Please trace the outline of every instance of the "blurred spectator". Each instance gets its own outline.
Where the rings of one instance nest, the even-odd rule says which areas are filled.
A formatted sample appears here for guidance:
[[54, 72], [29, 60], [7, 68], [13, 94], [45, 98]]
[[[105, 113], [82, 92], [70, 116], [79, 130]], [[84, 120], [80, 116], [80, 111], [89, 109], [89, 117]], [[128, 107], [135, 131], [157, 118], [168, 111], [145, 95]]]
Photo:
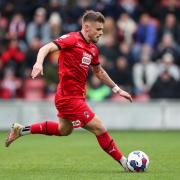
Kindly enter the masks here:
[[133, 77], [135, 88], [135, 94], [138, 95], [142, 94], [146, 94], [148, 95], [149, 90], [156, 80], [158, 75], [158, 72], [157, 65], [151, 61], [149, 54], [142, 54], [142, 56], [140, 62], [135, 64], [133, 68]]
[[157, 80], [152, 87], [152, 89], [150, 91], [150, 97], [153, 98], [176, 98], [178, 97], [177, 92], [178, 94], [177, 89], [177, 85], [178, 85], [176, 80], [167, 72], [169, 71], [166, 71], [162, 72]]
[[[119, 56], [116, 61], [115, 68], [109, 73], [111, 77], [116, 83], [119, 86], [123, 89], [133, 94], [133, 87], [132, 72], [129, 66], [128, 62], [126, 58], [122, 56]], [[128, 101], [118, 95], [113, 93], [111, 99], [113, 101], [127, 102]]]
[[42, 8], [38, 8], [35, 12], [34, 16], [34, 20], [28, 24], [27, 29], [26, 35], [26, 39], [29, 45], [30, 43], [31, 45], [31, 41], [36, 37], [40, 38], [42, 45], [48, 42], [49, 40], [50, 42], [50, 28], [47, 22], [46, 21], [46, 9]]
[[61, 4], [60, 0], [49, 0], [48, 8], [49, 6], [48, 11], [48, 13], [49, 15], [55, 12], [59, 13], [59, 12], [61, 8]]
[[31, 44], [30, 42], [29, 47], [25, 55], [24, 68], [24, 73], [25, 77], [29, 77], [33, 66], [36, 60], [37, 56], [37, 54], [41, 46], [41, 42], [39, 38], [38, 37], [34, 37], [36, 38], [32, 39]]
[[115, 0], [113, 1], [104, 8], [104, 11], [103, 11], [105, 15], [112, 16], [116, 21], [122, 13], [128, 13], [130, 17], [134, 19], [136, 21], [138, 21], [139, 17], [141, 13], [141, 9], [139, 5], [137, 0]]
[[120, 41], [124, 41], [128, 44], [129, 44], [133, 43], [134, 39], [134, 35], [136, 31], [136, 23], [132, 20], [134, 19], [131, 19], [127, 13], [122, 13], [117, 22], [118, 32], [117, 31], [118, 35], [118, 36], [120, 40]]
[[73, 9], [71, 9], [71, 12], [73, 16], [72, 17], [73, 22], [74, 22], [80, 18], [85, 11], [90, 9], [94, 9], [94, 0], [85, 0], [87, 1], [81, 0], [76, 0], [76, 3]]
[[99, 61], [102, 67], [107, 71], [113, 70], [114, 68], [114, 63], [110, 61], [108, 61], [107, 57], [101, 54], [99, 54]]
[[110, 62], [114, 63], [118, 56], [118, 51], [116, 45], [115, 39], [113, 35], [109, 34], [108, 35], [104, 35], [103, 38], [104, 45], [103, 43], [103, 45], [99, 47], [99, 50], [100, 54], [104, 55], [105, 57], [106, 55], [107, 61], [111, 61]]
[[25, 52], [27, 48], [27, 46], [25, 42], [25, 36], [26, 26], [24, 18], [21, 13], [17, 13], [15, 14], [14, 14], [9, 24], [8, 37], [8, 39], [16, 39], [18, 40], [19, 48], [23, 51]]
[[33, 13], [35, 9], [41, 6], [42, 7], [44, 7], [48, 4], [46, 3], [50, 0], [39, 0], [35, 1], [29, 0], [5, 0], [5, 2], [2, 7], [2, 9], [0, 5], [0, 9], [1, 11], [4, 16], [8, 17], [8, 19], [11, 19], [14, 14], [17, 13], [21, 13], [26, 21], [30, 21]]
[[[98, 42], [98, 45], [101, 46], [105, 45], [106, 42], [105, 41], [106, 36], [108, 37], [106, 38], [111, 37], [115, 39], [116, 33], [116, 26], [115, 22], [113, 18], [108, 16], [106, 19], [106, 21], [104, 25], [103, 34], [103, 35]], [[115, 40], [113, 40], [113, 43], [115, 43]]]
[[167, 16], [165, 18], [165, 23], [162, 25], [161, 26], [159, 32], [159, 40], [161, 41], [165, 34], [170, 34], [172, 37], [174, 42], [175, 40], [176, 44], [178, 42], [180, 42], [180, 34], [179, 30], [180, 30], [177, 23], [176, 16], [173, 14], [167, 14]]
[[77, 31], [79, 28], [79, 26], [81, 22], [81, 18], [83, 13], [87, 10], [91, 9], [95, 9], [94, 6], [94, 0], [85, 0], [87, 1], [81, 0], [77, 0], [75, 1], [74, 2], [74, 6], [70, 7], [69, 8], [66, 13], [67, 14], [67, 18], [66, 21], [63, 26], [63, 29], [65, 33], [73, 31]]
[[103, 84], [102, 83], [97, 77], [93, 76], [92, 76], [90, 80], [88, 89], [87, 90], [87, 97], [89, 100], [96, 101], [101, 101], [107, 99], [109, 96], [110, 98], [111, 93], [111, 89], [105, 85]]
[[111, 6], [113, 6], [115, 4], [115, 0], [98, 0], [100, 1], [96, 1], [96, 7], [95, 5], [96, 11], [100, 11], [101, 12], [106, 16], [111, 16], [111, 17], [113, 16], [109, 14], [109, 13]]
[[14, 70], [12, 69], [7, 68], [4, 73], [4, 76], [2, 80], [0, 85], [1, 93], [0, 95], [2, 99], [9, 99], [18, 97], [18, 91], [21, 87], [22, 89], [22, 80], [16, 77], [15, 74]]
[[13, 3], [14, 2], [9, 1], [5, 1], [7, 2], [4, 2], [2, 8], [0, 7], [1, 8], [1, 12], [2, 16], [3, 16], [9, 19], [11, 18], [15, 11], [15, 7]]
[[173, 40], [173, 36], [172, 38], [171, 34], [164, 34], [164, 35], [161, 42], [160, 43], [157, 50], [155, 57], [157, 60], [162, 58], [164, 54], [169, 53], [173, 56], [174, 62], [175, 63], [179, 65], [180, 65], [180, 55], [178, 51], [178, 49], [174, 41]]
[[129, 66], [129, 67], [133, 67], [131, 66], [135, 63], [134, 62], [132, 54], [131, 47], [128, 43], [124, 42], [120, 42], [122, 43], [119, 43], [118, 51], [119, 55], [125, 57], [127, 59]]
[[148, 14], [144, 13], [143, 13], [140, 18], [139, 25], [138, 23], [136, 38], [136, 42], [140, 44], [147, 44], [152, 48], [154, 48], [156, 44], [157, 36], [157, 28], [153, 22], [151, 18]]
[[11, 39], [7, 48], [8, 49], [3, 52], [1, 57], [4, 67], [9, 67], [15, 69], [15, 71], [16, 75], [21, 76], [22, 76], [22, 66], [25, 56], [25, 55], [19, 48], [18, 41], [16, 39], [12, 39], [12, 41]]
[[158, 17], [159, 13], [160, 13], [159, 10], [160, 5], [160, 1], [154, 0], [139, 0], [139, 5], [140, 3], [143, 12], [147, 12], [147, 13], [152, 15], [154, 17]]
[[104, 25], [103, 34], [105, 35], [109, 35], [110, 34], [114, 36], [116, 33], [116, 25], [114, 19], [112, 17], [108, 16], [107, 18], [106, 16], [106, 20]]
[[141, 10], [137, 0], [119, 0], [120, 5], [122, 9], [130, 15], [134, 20], [138, 21], [140, 13], [141, 13]]
[[48, 9], [47, 9], [49, 17], [52, 13], [57, 13], [61, 16], [63, 21], [66, 21], [67, 19], [67, 7], [66, 7], [68, 0], [49, 0]]
[[155, 24], [151, 17], [146, 13], [143, 13], [140, 18], [140, 20], [137, 29], [136, 36], [136, 40], [135, 45], [134, 45], [132, 50], [133, 54], [133, 59], [137, 62], [139, 58], [140, 60], [140, 55], [142, 50], [142, 46], [145, 46], [143, 45], [150, 47], [148, 48], [153, 50], [155, 48], [157, 41], [157, 24]]
[[112, 70], [110, 74], [112, 79], [113, 79], [115, 83], [116, 81], [116, 85], [117, 83], [121, 88], [126, 90], [127, 91], [132, 93], [133, 82], [132, 79], [132, 73], [127, 60], [125, 57], [121, 56], [119, 57], [118, 57], [116, 61], [115, 68], [113, 69]]
[[167, 14], [172, 13], [176, 15], [177, 19], [179, 19], [180, 17], [180, 1], [178, 0], [161, 0], [159, 11], [160, 16], [159, 17], [161, 21], [163, 21]]
[[50, 35], [50, 36], [52, 40], [55, 39], [61, 35], [62, 31], [62, 20], [59, 14], [54, 12], [54, 13], [51, 14], [49, 19]]
[[178, 80], [176, 81], [180, 80], [180, 70], [178, 66], [174, 64], [174, 58], [172, 54], [170, 53], [165, 53], [162, 58], [162, 60], [159, 65], [160, 74], [161, 73], [165, 71], [167, 71], [171, 77], [172, 77], [176, 80]]
[[5, 17], [1, 17], [0, 15], [0, 41], [6, 39], [7, 39], [8, 35], [8, 32], [7, 34], [8, 30], [8, 19]]
[[14, 13], [14, 17], [13, 15], [11, 22], [10, 20], [9, 30], [8, 34], [9, 38], [24, 39], [25, 34], [26, 26], [23, 16], [19, 13], [15, 14]]

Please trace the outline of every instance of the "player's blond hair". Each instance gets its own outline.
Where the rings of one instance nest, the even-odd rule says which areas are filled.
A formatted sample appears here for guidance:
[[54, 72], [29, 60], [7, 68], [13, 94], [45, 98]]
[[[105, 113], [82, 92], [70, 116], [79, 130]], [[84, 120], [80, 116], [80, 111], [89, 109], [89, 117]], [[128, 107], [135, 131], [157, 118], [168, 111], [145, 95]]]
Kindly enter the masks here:
[[96, 11], [90, 10], [89, 10], [85, 12], [82, 18], [82, 22], [92, 21], [96, 22], [105, 23], [105, 18], [102, 13]]

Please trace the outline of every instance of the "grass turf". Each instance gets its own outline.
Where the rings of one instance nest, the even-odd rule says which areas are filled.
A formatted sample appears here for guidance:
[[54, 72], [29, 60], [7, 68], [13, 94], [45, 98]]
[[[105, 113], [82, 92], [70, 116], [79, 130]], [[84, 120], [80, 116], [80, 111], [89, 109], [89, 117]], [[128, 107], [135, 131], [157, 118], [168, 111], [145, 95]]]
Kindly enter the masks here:
[[77, 131], [68, 137], [52, 137], [36, 135], [26, 136], [18, 140], [8, 148], [4, 148], [4, 140], [6, 136], [6, 133], [0, 133], [0, 179], [5, 180], [53, 180], [57, 179], [62, 180], [120, 180], [118, 179], [126, 180], [130, 179], [137, 180], [175, 180], [180, 179], [180, 131], [169, 132], [139, 131], [111, 131], [110, 133], [116, 141], [122, 152], [126, 155], [131, 151], [139, 149], [146, 152], [150, 158], [150, 166], [147, 172], [143, 173], [134, 173], [124, 172], [117, 162], [116, 162], [104, 153], [99, 147], [94, 136], [87, 132], [81, 131]]

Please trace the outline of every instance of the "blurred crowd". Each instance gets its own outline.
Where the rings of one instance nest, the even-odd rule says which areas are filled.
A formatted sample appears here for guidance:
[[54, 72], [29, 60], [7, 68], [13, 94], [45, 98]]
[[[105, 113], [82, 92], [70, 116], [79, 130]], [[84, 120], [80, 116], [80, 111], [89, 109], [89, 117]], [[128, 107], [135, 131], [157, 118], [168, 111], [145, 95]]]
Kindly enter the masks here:
[[[35, 62], [38, 51], [41, 46], [57, 38], [58, 37], [71, 31], [79, 31], [81, 26], [81, 15], [87, 10], [91, 9], [102, 12], [106, 16], [106, 21], [103, 36], [98, 43], [99, 51], [99, 59], [102, 65], [116, 83], [122, 88], [130, 92], [136, 101], [148, 101], [152, 99], [165, 98], [177, 99], [180, 98], [180, 0], [77, 0], [38, 0], [34, 1], [28, 0], [0, 0], [0, 99], [6, 99], [22, 98], [28, 100], [53, 99], [58, 81], [57, 66], [58, 52], [50, 54], [46, 59], [44, 66], [44, 76], [33, 80], [30, 77], [31, 70]], [[90, 72], [88, 77], [87, 86], [87, 98], [94, 101], [101, 101], [106, 99], [110, 99], [114, 101], [123, 101], [119, 96], [113, 95], [110, 88], [103, 84]]]

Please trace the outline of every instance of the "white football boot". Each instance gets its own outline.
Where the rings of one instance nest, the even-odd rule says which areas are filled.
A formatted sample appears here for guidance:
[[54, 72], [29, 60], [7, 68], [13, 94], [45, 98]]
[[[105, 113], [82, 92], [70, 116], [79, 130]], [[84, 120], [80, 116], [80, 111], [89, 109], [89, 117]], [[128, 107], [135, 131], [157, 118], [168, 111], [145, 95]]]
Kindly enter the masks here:
[[13, 124], [12, 125], [10, 133], [9, 131], [5, 144], [6, 148], [7, 147], [14, 141], [22, 135], [20, 133], [23, 127], [21, 124], [15, 123]]
[[128, 172], [129, 171], [130, 171], [127, 165], [127, 158], [123, 156], [120, 160], [119, 162], [124, 169], [124, 170]]

